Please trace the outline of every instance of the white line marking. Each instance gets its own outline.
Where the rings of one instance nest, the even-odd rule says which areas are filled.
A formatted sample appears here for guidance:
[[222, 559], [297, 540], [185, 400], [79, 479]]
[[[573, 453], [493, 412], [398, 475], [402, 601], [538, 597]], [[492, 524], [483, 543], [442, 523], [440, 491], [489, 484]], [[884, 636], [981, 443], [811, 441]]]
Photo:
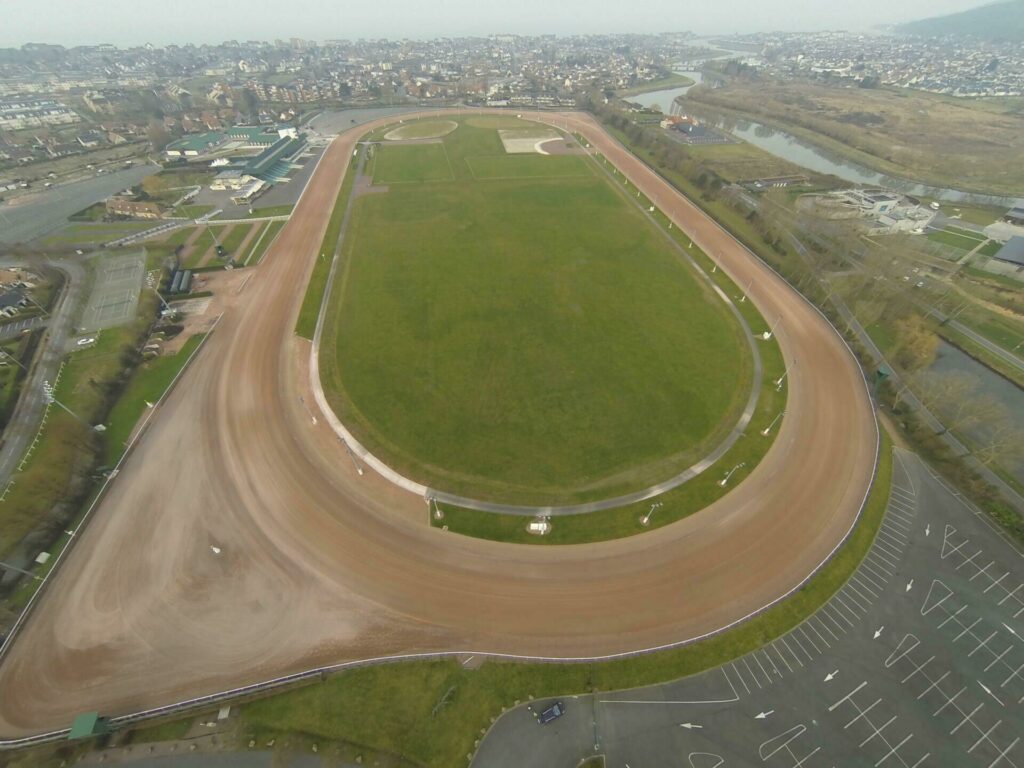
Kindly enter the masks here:
[[833, 711], [839, 706], [848, 700], [867, 685], [867, 681], [864, 681], [841, 699], [836, 702], [828, 708], [829, 713]]

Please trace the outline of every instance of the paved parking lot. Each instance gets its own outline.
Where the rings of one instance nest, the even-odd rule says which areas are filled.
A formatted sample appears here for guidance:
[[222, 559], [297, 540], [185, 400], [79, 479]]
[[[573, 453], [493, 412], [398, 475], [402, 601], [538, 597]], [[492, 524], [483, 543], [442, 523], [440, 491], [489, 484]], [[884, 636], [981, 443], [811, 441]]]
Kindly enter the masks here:
[[894, 484], [885, 520], [871, 550], [853, 577], [823, 608], [796, 629], [755, 652], [694, 678], [639, 690], [566, 699], [567, 715], [549, 726], [541, 726], [521, 707], [502, 717], [484, 740], [473, 764], [481, 768], [545, 766], [570, 768], [588, 755], [605, 754], [607, 766], [713, 768], [760, 765], [769, 768], [828, 768], [832, 766], [873, 766], [877, 768], [917, 768], [921, 766], [1011, 768], [1024, 765], [1024, 559], [992, 527], [943, 486], [914, 455], [898, 450]]

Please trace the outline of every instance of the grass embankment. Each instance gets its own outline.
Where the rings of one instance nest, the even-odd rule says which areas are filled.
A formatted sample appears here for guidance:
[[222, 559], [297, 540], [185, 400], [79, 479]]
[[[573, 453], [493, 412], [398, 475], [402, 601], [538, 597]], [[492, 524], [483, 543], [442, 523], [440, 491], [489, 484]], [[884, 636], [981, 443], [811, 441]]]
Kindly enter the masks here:
[[204, 338], [201, 334], [190, 338], [176, 354], [156, 357], [139, 365], [112, 409], [107, 420], [107, 430], [104, 436], [104, 459], [106, 465], [113, 466], [119, 460], [125, 449], [134, 428], [148, 407], [146, 403], [156, 404]]
[[[344, 248], [344, 268], [332, 297], [321, 357], [322, 376], [334, 409], [365, 445], [398, 471], [446, 491], [512, 503], [563, 504], [635, 491], [685, 469], [718, 444], [733, 427], [750, 393], [752, 361], [739, 325], [712, 290], [680, 259], [655, 226], [585, 156], [506, 155], [496, 131], [463, 124], [440, 144], [380, 146], [374, 180], [407, 179], [382, 193], [358, 197]], [[480, 167], [497, 168], [502, 180], [479, 180]], [[429, 182], [451, 168], [455, 181]]]
[[[275, 735], [291, 733], [313, 738], [343, 741], [385, 751], [425, 766], [444, 768], [464, 763], [478, 737], [504, 709], [529, 699], [630, 688], [673, 680], [707, 670], [754, 650], [797, 626], [828, 600], [846, 582], [869, 549], [884, 515], [892, 476], [891, 441], [883, 434], [878, 473], [860, 522], [841, 550], [809, 584], [785, 601], [728, 633], [679, 649], [611, 662], [567, 665], [488, 662], [476, 670], [467, 670], [454, 660], [413, 662], [348, 670], [313, 685], [242, 706], [242, 718], [261, 743]], [[449, 692], [446, 705], [438, 706]]]
[[617, 91], [616, 96], [620, 98], [627, 98], [654, 91], [674, 88], [680, 88], [692, 85], [696, 82], [686, 75], [674, 74]]
[[265, 218], [269, 216], [291, 216], [293, 211], [295, 210], [295, 206], [290, 204], [282, 206], [268, 206], [265, 208], [253, 208], [253, 213], [245, 213], [248, 218]]
[[84, 497], [91, 484], [88, 475], [98, 451], [102, 448], [101, 438], [87, 426], [98, 423], [104, 418], [131, 364], [131, 358], [155, 314], [155, 297], [149, 292], [142, 292], [138, 318], [130, 324], [103, 331], [94, 346], [70, 355], [61, 374], [55, 397], [83, 421], [56, 405], [51, 405], [35, 446], [17, 474], [4, 501], [0, 505], [0, 556], [7, 553], [31, 531], [43, 529], [57, 530], [72, 507]]
[[316, 260], [307, 286], [306, 291], [296, 324], [295, 333], [301, 337], [312, 340], [316, 330], [317, 321], [330, 273], [333, 256], [337, 247], [344, 216], [355, 180], [356, 173], [355, 164], [350, 161], [348, 168], [325, 231], [320, 250], [320, 255]]
[[156, 221], [125, 221], [103, 222], [91, 223], [72, 223], [55, 233], [47, 235], [35, 242], [38, 246], [50, 248], [96, 246], [158, 226], [160, 222]]
[[254, 239], [252, 243], [252, 248], [246, 256], [243, 263], [245, 266], [256, 265], [262, 260], [263, 256], [285, 225], [285, 221], [274, 221], [267, 224], [261, 235]]
[[764, 178], [801, 175], [810, 177], [816, 175], [801, 167], [769, 153], [749, 143], [743, 142], [727, 144], [688, 145], [687, 150], [693, 157], [722, 178], [731, 182], [751, 181]]
[[194, 205], [185, 205], [181, 206], [175, 210], [175, 214], [183, 217], [195, 219], [205, 215], [214, 210], [214, 206], [210, 205]]

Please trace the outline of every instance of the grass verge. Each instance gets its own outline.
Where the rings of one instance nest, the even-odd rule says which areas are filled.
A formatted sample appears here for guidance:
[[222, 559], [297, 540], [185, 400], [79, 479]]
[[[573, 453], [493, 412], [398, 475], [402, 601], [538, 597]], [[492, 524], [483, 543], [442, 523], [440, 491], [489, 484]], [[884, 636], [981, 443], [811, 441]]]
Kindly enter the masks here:
[[341, 188], [333, 209], [321, 244], [320, 255], [317, 259], [310, 277], [295, 329], [296, 334], [311, 341], [315, 333], [317, 321], [330, 273], [332, 260], [339, 238], [342, 224], [356, 173], [350, 162]]
[[148, 406], [146, 402], [155, 404], [184, 366], [193, 352], [197, 349], [204, 336], [199, 334], [189, 339], [177, 354], [160, 356], [139, 365], [108, 416], [105, 438], [104, 461], [109, 466], [113, 466], [124, 452], [132, 432]]
[[503, 710], [527, 699], [630, 688], [673, 680], [713, 668], [752, 651], [793, 629], [818, 609], [848, 580], [872, 544], [885, 512], [893, 470], [891, 443], [883, 432], [878, 472], [859, 524], [835, 557], [803, 588], [788, 599], [731, 631], [686, 647], [610, 662], [565, 665], [488, 662], [476, 670], [467, 670], [454, 660], [424, 661], [351, 669], [312, 685], [242, 706], [242, 718], [259, 740], [290, 732], [318, 739], [343, 740], [394, 754], [424, 766], [445, 767], [463, 764], [479, 736]]

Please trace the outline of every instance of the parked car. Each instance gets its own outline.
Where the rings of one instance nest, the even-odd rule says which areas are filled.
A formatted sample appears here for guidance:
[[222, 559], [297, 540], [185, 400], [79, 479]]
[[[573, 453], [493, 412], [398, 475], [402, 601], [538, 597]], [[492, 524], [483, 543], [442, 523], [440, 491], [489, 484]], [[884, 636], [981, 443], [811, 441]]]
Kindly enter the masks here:
[[565, 712], [564, 704], [560, 701], [553, 704], [549, 707], [541, 712], [538, 721], [541, 724], [547, 724], [561, 717]]

